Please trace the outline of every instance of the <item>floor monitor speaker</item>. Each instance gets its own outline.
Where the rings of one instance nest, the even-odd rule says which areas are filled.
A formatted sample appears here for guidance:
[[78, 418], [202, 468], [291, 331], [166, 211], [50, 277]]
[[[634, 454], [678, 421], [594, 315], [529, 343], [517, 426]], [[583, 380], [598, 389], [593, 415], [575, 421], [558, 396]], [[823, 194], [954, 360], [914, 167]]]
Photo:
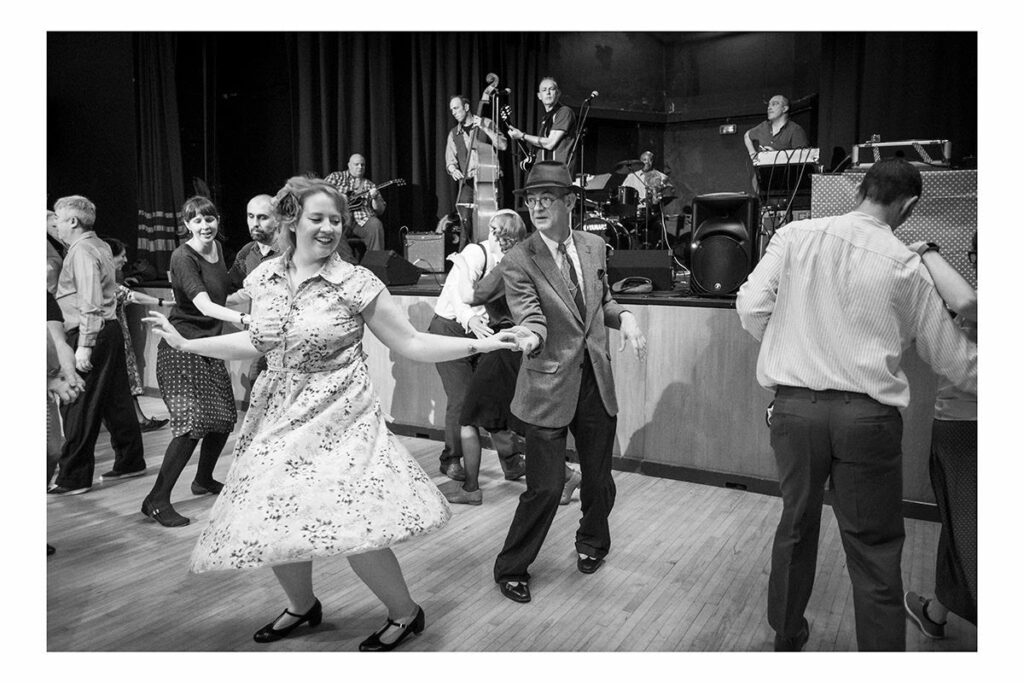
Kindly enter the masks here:
[[375, 274], [385, 285], [392, 286], [413, 285], [418, 283], [422, 271], [417, 267], [391, 250], [375, 250], [367, 251], [360, 264]]

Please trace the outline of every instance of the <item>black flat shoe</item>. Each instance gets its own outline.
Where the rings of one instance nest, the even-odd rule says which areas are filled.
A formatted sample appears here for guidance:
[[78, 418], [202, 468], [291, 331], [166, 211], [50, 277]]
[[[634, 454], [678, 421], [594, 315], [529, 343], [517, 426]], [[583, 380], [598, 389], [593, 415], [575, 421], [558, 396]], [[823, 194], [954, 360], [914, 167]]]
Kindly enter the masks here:
[[141, 512], [148, 517], [152, 518], [164, 527], [178, 527], [188, 525], [190, 522], [189, 518], [183, 516], [176, 512], [170, 503], [158, 506], [153, 504], [148, 497], [143, 501]]
[[580, 572], [586, 574], [592, 574], [597, 571], [604, 562], [604, 560], [600, 558], [588, 557], [577, 557], [577, 567]]
[[191, 482], [191, 491], [194, 495], [213, 494], [215, 495], [220, 493], [223, 488], [223, 484], [212, 479], [211, 482], [207, 484], [202, 484], [196, 481]]
[[518, 585], [512, 585], [512, 582], [506, 581], [501, 581], [498, 585], [503, 596], [513, 601], [521, 603], [527, 603], [531, 601], [531, 597], [529, 587], [526, 582], [518, 582]]
[[[407, 638], [410, 633], [419, 635], [425, 627], [425, 615], [423, 609], [419, 606], [416, 616], [407, 624], [402, 624], [388, 618], [386, 625], [359, 644], [359, 651], [366, 652], [381, 652], [393, 650]], [[379, 639], [390, 627], [397, 627], [402, 629], [397, 639], [390, 643], [383, 642]]]
[[47, 543], [47, 556], [53, 555], [55, 552], [55, 548]]
[[[270, 643], [286, 637], [296, 628], [304, 623], [308, 623], [310, 627], [317, 627], [322, 621], [322, 606], [319, 600], [315, 599], [314, 605], [303, 615], [296, 614], [285, 609], [279, 617], [256, 632], [253, 637], [257, 643]], [[274, 624], [284, 615], [290, 615], [299, 619], [289, 626], [279, 629], [275, 629]]]

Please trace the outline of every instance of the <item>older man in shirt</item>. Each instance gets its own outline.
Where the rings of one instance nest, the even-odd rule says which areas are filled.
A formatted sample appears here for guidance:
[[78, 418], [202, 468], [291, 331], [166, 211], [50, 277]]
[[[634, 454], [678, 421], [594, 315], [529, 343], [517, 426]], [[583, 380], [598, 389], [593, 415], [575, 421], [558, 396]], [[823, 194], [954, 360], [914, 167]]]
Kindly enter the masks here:
[[63, 407], [65, 438], [55, 484], [48, 493], [59, 495], [74, 495], [87, 492], [91, 488], [95, 461], [94, 449], [101, 422], [108, 428], [115, 457], [112, 470], [101, 476], [103, 480], [140, 476], [146, 469], [140, 428], [135, 416], [127, 373], [121, 329], [116, 319], [116, 282], [111, 250], [94, 232], [96, 206], [85, 197], [75, 195], [59, 199], [54, 206], [59, 237], [68, 247], [59, 278], [55, 297], [62, 311], [69, 346], [75, 348], [76, 368], [85, 378], [83, 393], [77, 401]]
[[901, 410], [909, 404], [909, 385], [900, 365], [903, 351], [913, 343], [923, 361], [965, 391], [977, 393], [977, 348], [954, 326], [920, 258], [892, 233], [909, 217], [923, 189], [919, 171], [900, 159], [876, 163], [861, 182], [856, 210], [848, 214], [791, 223], [774, 234], [763, 258], [738, 293], [737, 310], [743, 327], [762, 343], [756, 368], [759, 384], [775, 391], [770, 437], [779, 473], [783, 510], [774, 540], [768, 599], [768, 621], [776, 632], [775, 650], [800, 650], [808, 640], [810, 628], [804, 614], [813, 587], [824, 484], [827, 479], [834, 492], [833, 508], [844, 544], [853, 590], [858, 648], [862, 650], [905, 650], [905, 625], [900, 561], [904, 537], [902, 513]]
[[326, 182], [332, 184], [349, 197], [351, 201], [350, 206], [354, 204], [352, 214], [354, 235], [363, 241], [368, 251], [380, 250], [384, 248], [384, 227], [378, 216], [385, 211], [387, 204], [374, 183], [365, 177], [366, 167], [365, 157], [359, 153], [351, 155], [345, 172], [334, 171], [325, 178]]

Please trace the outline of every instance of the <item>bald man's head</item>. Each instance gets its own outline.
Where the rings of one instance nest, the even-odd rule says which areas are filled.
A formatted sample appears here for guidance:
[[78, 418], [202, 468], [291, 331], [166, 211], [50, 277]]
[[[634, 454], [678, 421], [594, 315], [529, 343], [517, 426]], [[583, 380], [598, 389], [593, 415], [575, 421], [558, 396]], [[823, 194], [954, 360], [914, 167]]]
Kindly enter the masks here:
[[348, 163], [348, 170], [351, 175], [356, 178], [360, 178], [364, 177], [366, 168], [366, 159], [360, 154], [357, 153], [350, 156]]

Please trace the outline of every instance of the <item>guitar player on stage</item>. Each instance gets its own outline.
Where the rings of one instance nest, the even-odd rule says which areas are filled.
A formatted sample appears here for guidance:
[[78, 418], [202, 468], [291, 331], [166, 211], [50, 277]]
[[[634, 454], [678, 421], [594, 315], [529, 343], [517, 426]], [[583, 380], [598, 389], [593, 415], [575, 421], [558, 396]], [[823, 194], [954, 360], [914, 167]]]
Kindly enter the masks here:
[[365, 178], [366, 160], [361, 154], [356, 153], [349, 158], [346, 172], [334, 171], [326, 177], [325, 181], [333, 185], [351, 198], [358, 193], [365, 193], [358, 204], [352, 211], [353, 223], [353, 234], [364, 242], [367, 251], [383, 250], [384, 246], [384, 227], [378, 216], [386, 210], [386, 203], [373, 182]]
[[538, 161], [556, 161], [568, 164], [568, 158], [572, 149], [576, 125], [576, 116], [571, 108], [559, 102], [561, 94], [557, 82], [549, 75], [540, 82], [537, 95], [545, 110], [541, 125], [540, 135], [529, 135], [511, 125], [508, 128], [509, 136], [517, 140], [523, 140], [526, 144], [540, 149]]
[[[445, 155], [447, 172], [460, 186], [457, 200], [457, 210], [461, 224], [459, 249], [463, 248], [471, 239], [475, 180], [479, 155], [476, 149], [482, 145], [492, 145], [496, 151], [504, 151], [508, 145], [507, 138], [497, 128], [491, 119], [483, 118], [471, 113], [471, 105], [468, 99], [462, 95], [454, 95], [449, 102], [449, 109], [457, 124], [448, 132]], [[477, 148], [473, 147], [473, 137], [475, 133]]]
[[784, 95], [775, 95], [770, 100], [767, 107], [767, 119], [744, 133], [744, 143], [751, 159], [754, 160], [759, 152], [784, 150], [808, 147], [808, 138], [802, 127], [789, 119], [790, 102]]

